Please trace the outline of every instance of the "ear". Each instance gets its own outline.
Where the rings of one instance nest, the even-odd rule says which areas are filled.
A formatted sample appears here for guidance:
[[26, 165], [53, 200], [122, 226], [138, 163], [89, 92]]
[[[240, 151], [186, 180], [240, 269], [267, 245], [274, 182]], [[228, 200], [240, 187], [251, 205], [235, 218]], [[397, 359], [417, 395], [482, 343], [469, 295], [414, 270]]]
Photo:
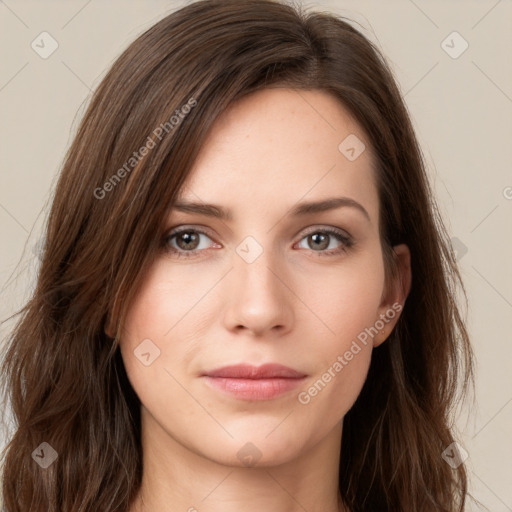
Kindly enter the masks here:
[[389, 284], [388, 289], [384, 290], [377, 314], [376, 323], [382, 327], [373, 339], [373, 346], [376, 347], [385, 341], [389, 336], [397, 323], [411, 287], [412, 278], [410, 258], [410, 250], [406, 244], [402, 244], [393, 246], [394, 256], [398, 269], [398, 274], [394, 280]]
[[112, 339], [114, 338], [114, 331], [110, 315], [109, 313], [105, 322], [105, 326], [104, 331], [107, 336]]

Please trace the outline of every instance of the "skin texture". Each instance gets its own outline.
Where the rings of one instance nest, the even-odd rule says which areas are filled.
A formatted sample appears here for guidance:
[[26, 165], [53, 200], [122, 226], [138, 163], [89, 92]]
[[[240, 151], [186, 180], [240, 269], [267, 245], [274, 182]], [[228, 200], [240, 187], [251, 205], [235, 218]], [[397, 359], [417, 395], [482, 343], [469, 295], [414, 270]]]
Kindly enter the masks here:
[[[384, 266], [379, 236], [379, 205], [369, 140], [338, 100], [321, 91], [298, 91], [283, 88], [260, 91], [232, 104], [215, 123], [179, 199], [221, 205], [233, 213], [230, 221], [193, 213], [169, 211], [166, 234], [177, 227], [204, 230], [197, 244], [183, 250], [185, 239], [168, 239], [132, 305], [121, 340], [121, 349], [128, 376], [143, 405], [141, 410], [144, 469], [142, 489], [132, 510], [187, 511], [339, 511], [338, 472], [343, 417], [357, 399], [367, 375], [373, 347], [385, 341], [399, 318], [398, 311], [357, 353], [306, 405], [299, 402], [297, 393], [309, 389], [349, 349], [362, 331], [372, 326], [396, 303], [403, 305], [410, 288], [410, 255], [406, 245], [395, 246], [403, 280], [384, 289]], [[256, 366], [273, 361], [308, 374], [303, 384], [297, 389], [270, 400], [254, 401], [238, 399], [211, 388], [200, 375], [206, 370], [246, 362]], [[350, 197], [366, 208], [370, 221], [357, 208], [345, 207], [293, 218], [288, 214], [297, 202], [322, 200], [336, 196]], [[344, 252], [321, 254], [345, 246], [332, 234], [319, 249], [310, 235], [332, 226], [350, 235], [355, 243]], [[337, 147], [350, 134], [355, 134], [367, 147], [358, 158], [350, 162]], [[133, 352], [148, 337], [161, 352], [149, 366], [143, 365]], [[258, 464], [250, 467], [236, 454], [249, 442]], [[255, 255], [259, 245], [263, 251], [251, 264], [239, 254]], [[194, 253], [192, 258], [176, 257], [187, 250]], [[248, 235], [256, 241], [246, 245]]]

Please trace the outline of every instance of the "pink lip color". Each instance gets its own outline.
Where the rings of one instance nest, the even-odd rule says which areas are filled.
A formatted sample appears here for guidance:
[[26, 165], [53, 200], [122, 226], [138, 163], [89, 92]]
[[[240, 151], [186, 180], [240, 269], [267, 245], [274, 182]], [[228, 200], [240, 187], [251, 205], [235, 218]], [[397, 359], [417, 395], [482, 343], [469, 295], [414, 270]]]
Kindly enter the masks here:
[[284, 366], [275, 364], [267, 364], [259, 367], [255, 367], [251, 365], [243, 364], [241, 365], [229, 366], [217, 369], [203, 374], [207, 383], [211, 386], [224, 392], [232, 395], [239, 399], [252, 400], [268, 400], [279, 396], [290, 391], [300, 385], [306, 376], [306, 375]]

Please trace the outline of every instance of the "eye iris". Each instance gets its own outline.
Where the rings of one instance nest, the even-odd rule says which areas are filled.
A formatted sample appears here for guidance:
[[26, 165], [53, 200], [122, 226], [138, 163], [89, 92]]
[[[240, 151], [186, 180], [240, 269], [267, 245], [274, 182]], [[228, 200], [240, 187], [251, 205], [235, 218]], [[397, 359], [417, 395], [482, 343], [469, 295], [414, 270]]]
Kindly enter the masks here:
[[[311, 248], [314, 249], [324, 249], [328, 247], [329, 243], [328, 244], [329, 235], [318, 233], [316, 233], [309, 236], [310, 239], [313, 240], [316, 245], [312, 247], [311, 246], [311, 244], [309, 244]], [[317, 242], [321, 242], [318, 245]]]
[[177, 243], [180, 248], [184, 250], [190, 249], [194, 249], [198, 246], [199, 237], [198, 233], [195, 233], [191, 231], [181, 232], [177, 237]]

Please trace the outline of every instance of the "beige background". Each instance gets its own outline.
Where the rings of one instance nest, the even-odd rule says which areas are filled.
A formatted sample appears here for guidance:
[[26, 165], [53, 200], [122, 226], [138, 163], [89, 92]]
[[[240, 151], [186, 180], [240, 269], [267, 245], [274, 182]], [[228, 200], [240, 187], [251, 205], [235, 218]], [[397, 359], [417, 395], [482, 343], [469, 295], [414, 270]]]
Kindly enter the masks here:
[[[512, 208], [512, 4], [510, 0], [448, 1], [328, 0], [303, 3], [317, 9], [333, 10], [362, 24], [366, 35], [378, 43], [393, 68], [409, 108], [425, 155], [441, 209], [459, 252], [459, 260], [469, 299], [468, 324], [476, 352], [477, 368], [476, 406], [465, 408], [458, 420], [462, 444], [469, 454], [466, 464], [471, 477], [472, 492], [491, 512], [512, 511], [512, 389], [510, 320], [512, 316], [511, 226]], [[6, 320], [28, 297], [37, 268], [36, 248], [47, 211], [46, 203], [64, 155], [90, 94], [115, 58], [141, 32], [173, 10], [188, 2], [148, 0], [103, 1], [99, 0], [45, 1], [0, 0], [0, 138], [2, 146], [0, 153], [0, 320]], [[48, 31], [60, 46], [48, 59], [42, 59], [30, 46], [42, 31]], [[470, 47], [456, 59], [448, 56], [441, 43], [454, 31], [458, 31]], [[13, 323], [9, 320], [0, 326], [0, 339], [4, 339]], [[447, 39], [455, 52], [461, 48], [462, 41]], [[467, 511], [485, 510], [472, 504]]]

